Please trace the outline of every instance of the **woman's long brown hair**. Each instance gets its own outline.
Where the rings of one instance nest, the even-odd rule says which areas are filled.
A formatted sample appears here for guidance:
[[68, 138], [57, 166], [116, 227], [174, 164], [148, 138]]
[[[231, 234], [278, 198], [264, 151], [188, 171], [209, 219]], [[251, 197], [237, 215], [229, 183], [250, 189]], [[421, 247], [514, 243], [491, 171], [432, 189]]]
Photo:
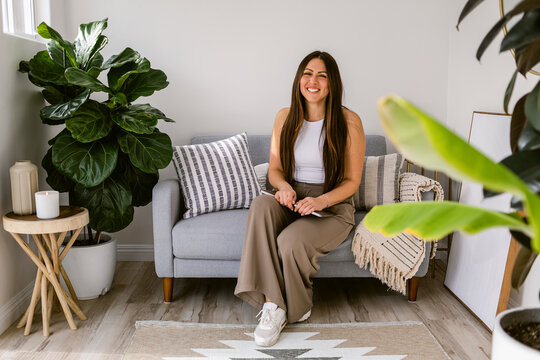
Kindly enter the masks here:
[[290, 110], [281, 132], [280, 139], [280, 158], [286, 181], [291, 183], [293, 179], [295, 161], [294, 156], [294, 145], [302, 126], [305, 114], [305, 100], [300, 91], [300, 80], [307, 65], [313, 58], [320, 58], [326, 66], [329, 86], [329, 93], [326, 100], [326, 115], [323, 128], [326, 136], [323, 149], [323, 162], [325, 173], [324, 192], [328, 192], [343, 180], [345, 163], [344, 157], [347, 140], [347, 125], [343, 114], [342, 101], [343, 87], [337, 63], [331, 55], [325, 52], [315, 51], [305, 57], [299, 65], [293, 84]]

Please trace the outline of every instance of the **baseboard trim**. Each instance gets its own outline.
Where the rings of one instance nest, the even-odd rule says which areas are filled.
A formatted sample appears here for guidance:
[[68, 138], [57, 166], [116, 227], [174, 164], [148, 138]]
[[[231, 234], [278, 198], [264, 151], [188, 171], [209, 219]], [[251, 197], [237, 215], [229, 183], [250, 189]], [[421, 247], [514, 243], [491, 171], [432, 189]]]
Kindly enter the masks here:
[[32, 281], [24, 288], [20, 292], [10, 299], [7, 303], [0, 307], [0, 335], [6, 330], [16, 321], [24, 314], [29, 305], [34, 285], [34, 281]]
[[117, 261], [154, 261], [154, 250], [153, 245], [141, 244], [117, 244]]

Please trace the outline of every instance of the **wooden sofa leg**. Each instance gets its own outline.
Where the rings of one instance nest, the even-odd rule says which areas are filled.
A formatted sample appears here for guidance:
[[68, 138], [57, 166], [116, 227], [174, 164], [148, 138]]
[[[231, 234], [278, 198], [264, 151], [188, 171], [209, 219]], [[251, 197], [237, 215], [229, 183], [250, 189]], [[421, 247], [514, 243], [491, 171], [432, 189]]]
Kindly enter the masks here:
[[419, 277], [412, 277], [411, 279], [407, 280], [407, 285], [408, 301], [412, 302], [416, 301], [418, 288]]
[[171, 303], [172, 299], [173, 287], [173, 282], [174, 278], [163, 278], [163, 287], [164, 299], [164, 303]]

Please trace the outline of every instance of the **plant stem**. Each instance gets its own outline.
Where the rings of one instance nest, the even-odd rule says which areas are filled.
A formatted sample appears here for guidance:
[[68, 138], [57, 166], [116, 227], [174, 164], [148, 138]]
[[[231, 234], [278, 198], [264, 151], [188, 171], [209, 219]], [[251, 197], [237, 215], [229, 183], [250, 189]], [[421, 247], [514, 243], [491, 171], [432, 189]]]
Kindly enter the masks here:
[[88, 224], [87, 226], [89, 237], [90, 242], [93, 242], [93, 237], [92, 230]]
[[95, 242], [98, 244], [100, 243], [102, 232], [100, 231], [99, 230], [96, 234], [97, 241]]

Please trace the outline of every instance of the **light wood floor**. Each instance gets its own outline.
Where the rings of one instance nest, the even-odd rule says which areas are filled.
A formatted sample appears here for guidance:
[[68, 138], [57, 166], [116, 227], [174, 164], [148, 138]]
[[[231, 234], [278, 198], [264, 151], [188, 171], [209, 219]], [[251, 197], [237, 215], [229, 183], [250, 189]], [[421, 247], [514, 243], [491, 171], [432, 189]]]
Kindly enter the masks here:
[[[62, 313], [53, 313], [51, 321], [51, 335], [47, 339], [41, 335], [41, 315], [35, 315], [31, 336], [23, 337], [23, 329], [17, 329], [13, 326], [0, 336], [0, 360], [13, 359], [55, 360], [59, 359], [120, 360], [130, 341], [136, 320], [171, 320], [187, 322], [242, 324], [255, 324], [256, 311], [232, 295], [235, 284], [235, 279], [175, 279], [173, 303], [169, 305], [163, 304], [161, 280], [156, 277], [153, 262], [119, 262], [111, 291], [98, 299], [81, 302], [83, 310], [89, 319], [85, 321], [75, 320], [80, 328], [74, 332], [70, 330]], [[409, 303], [405, 297], [388, 289], [375, 279], [315, 279], [314, 302], [310, 323], [377, 322], [400, 321], [423, 321], [452, 359], [489, 359], [491, 338], [490, 332], [461, 305], [442, 284], [442, 270], [436, 270], [434, 278], [428, 276], [420, 279], [418, 299], [415, 303]]]

